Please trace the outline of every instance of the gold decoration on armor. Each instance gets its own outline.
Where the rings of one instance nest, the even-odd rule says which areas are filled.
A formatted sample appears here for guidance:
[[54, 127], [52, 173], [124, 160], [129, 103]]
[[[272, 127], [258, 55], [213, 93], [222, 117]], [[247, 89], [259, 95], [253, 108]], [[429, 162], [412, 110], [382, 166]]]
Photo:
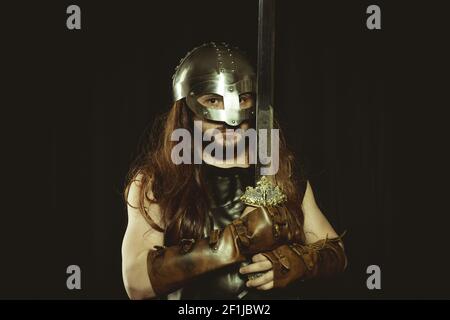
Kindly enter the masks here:
[[279, 186], [275, 186], [266, 176], [262, 176], [260, 180], [257, 183], [255, 187], [248, 186], [244, 194], [240, 198], [245, 204], [255, 206], [269, 207], [278, 206], [287, 201], [287, 196], [283, 192]]

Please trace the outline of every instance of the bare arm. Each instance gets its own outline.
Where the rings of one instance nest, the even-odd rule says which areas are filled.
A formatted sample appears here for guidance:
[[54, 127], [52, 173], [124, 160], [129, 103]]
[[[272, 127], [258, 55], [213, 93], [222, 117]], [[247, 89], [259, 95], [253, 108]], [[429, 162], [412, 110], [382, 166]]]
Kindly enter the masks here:
[[[147, 299], [156, 297], [149, 279], [147, 268], [147, 259], [148, 251], [152, 249], [156, 245], [163, 246], [163, 233], [153, 229], [139, 211], [138, 206], [138, 196], [140, 188], [140, 184], [139, 179], [131, 185], [128, 196], [128, 225], [123, 239], [122, 248], [122, 273], [125, 288], [130, 299]], [[154, 204], [147, 205], [150, 217], [161, 227], [160, 221], [161, 217], [159, 205]]]
[[311, 187], [308, 180], [306, 190], [303, 201], [301, 206], [304, 214], [304, 230], [306, 238], [306, 243], [313, 243], [321, 239], [325, 239], [328, 235], [328, 238], [334, 238], [338, 236], [337, 234], [327, 219], [321, 211], [317, 204]]
[[[321, 211], [316, 202], [314, 196], [312, 189], [308, 180], [307, 187], [304, 198], [302, 204], [302, 209], [305, 217], [304, 224], [304, 230], [307, 244], [316, 242], [316, 241], [327, 238], [335, 238], [339, 236]], [[339, 245], [344, 248], [343, 242], [340, 240]], [[347, 258], [345, 257], [345, 268], [347, 265]]]

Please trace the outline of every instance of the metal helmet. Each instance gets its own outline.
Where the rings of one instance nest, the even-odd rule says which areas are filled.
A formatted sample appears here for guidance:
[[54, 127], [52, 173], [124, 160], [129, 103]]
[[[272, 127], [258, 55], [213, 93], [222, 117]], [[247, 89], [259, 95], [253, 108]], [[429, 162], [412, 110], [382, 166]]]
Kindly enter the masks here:
[[[212, 43], [207, 43], [195, 48], [191, 51], [181, 60], [173, 76], [173, 97], [175, 102], [184, 98], [188, 106], [195, 114], [201, 118], [216, 121], [224, 122], [232, 126], [237, 126], [243, 121], [252, 118], [255, 113], [255, 108], [254, 104], [250, 107], [244, 109], [240, 107], [240, 95], [246, 93], [255, 93], [256, 89], [256, 75], [249, 61], [242, 51], [236, 47], [232, 47], [225, 43]], [[198, 101], [198, 98], [206, 94], [216, 94], [222, 96], [223, 100], [223, 109], [211, 108], [205, 106]]]

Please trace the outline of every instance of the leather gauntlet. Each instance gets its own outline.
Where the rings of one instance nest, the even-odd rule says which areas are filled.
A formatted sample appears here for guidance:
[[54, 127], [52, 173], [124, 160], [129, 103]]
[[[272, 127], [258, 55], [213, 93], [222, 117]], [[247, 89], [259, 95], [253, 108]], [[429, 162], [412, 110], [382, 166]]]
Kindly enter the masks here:
[[209, 237], [198, 240], [190, 239], [183, 239], [179, 245], [168, 247], [155, 246], [155, 250], [150, 250], [147, 257], [147, 267], [151, 284], [156, 295], [163, 295], [174, 291], [184, 286], [199, 275], [236, 263], [245, 261], [247, 256], [273, 249], [285, 243], [290, 243], [301, 240], [302, 230], [296, 219], [290, 215], [286, 208], [269, 207], [271, 208], [260, 207], [235, 220], [222, 230], [213, 230]]
[[336, 238], [321, 240], [312, 244], [304, 245], [297, 243], [287, 245], [283, 245], [272, 251], [268, 252], [262, 254], [268, 258], [273, 263], [274, 281], [274, 288], [282, 288], [297, 280], [304, 280], [312, 278], [316, 278], [329, 277], [335, 275], [344, 271], [346, 264], [346, 257], [343, 249], [339, 244], [341, 237]]

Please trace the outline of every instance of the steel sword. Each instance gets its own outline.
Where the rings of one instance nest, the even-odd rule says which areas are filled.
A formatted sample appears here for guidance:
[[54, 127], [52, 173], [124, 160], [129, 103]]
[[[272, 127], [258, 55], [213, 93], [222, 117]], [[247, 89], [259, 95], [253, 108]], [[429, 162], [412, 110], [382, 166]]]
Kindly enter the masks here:
[[[255, 187], [248, 187], [241, 199], [245, 203], [249, 205], [256, 206], [278, 205], [286, 200], [286, 196], [282, 192], [280, 188], [273, 185], [266, 176], [262, 175], [261, 169], [271, 164], [268, 163], [262, 163], [260, 149], [267, 150], [267, 156], [272, 155], [271, 144], [271, 131], [273, 127], [273, 111], [274, 57], [275, 35], [275, 0], [259, 0], [258, 19], [258, 43], [257, 66], [257, 85], [256, 108], [256, 122], [257, 142], [253, 151], [256, 158], [255, 173]], [[254, 279], [264, 274], [264, 271], [248, 275], [248, 279]], [[248, 290], [243, 290], [237, 297], [241, 299], [248, 294]], [[265, 146], [261, 143], [265, 141], [268, 144]], [[267, 135], [265, 139], [261, 139], [263, 135]]]

